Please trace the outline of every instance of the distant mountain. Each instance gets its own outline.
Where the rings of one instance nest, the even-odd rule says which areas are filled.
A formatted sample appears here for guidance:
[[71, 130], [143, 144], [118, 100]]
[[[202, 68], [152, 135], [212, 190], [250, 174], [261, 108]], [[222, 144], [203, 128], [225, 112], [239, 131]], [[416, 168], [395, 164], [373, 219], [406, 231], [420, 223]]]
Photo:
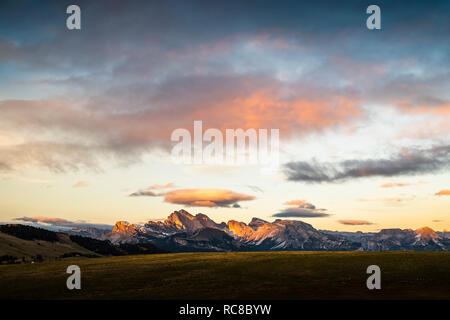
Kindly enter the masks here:
[[101, 239], [103, 238], [113, 230], [109, 229], [103, 229], [91, 227], [86, 227], [82, 228], [73, 228], [70, 230], [60, 230], [58, 231], [66, 233], [70, 235], [75, 235], [79, 236], [92, 238], [97, 239]]
[[372, 251], [399, 250], [431, 251], [448, 251], [450, 248], [450, 241], [440, 236], [430, 228], [425, 227], [417, 230], [407, 229], [384, 229], [372, 236], [362, 237], [361, 241], [364, 249]]
[[350, 232], [324, 231], [323, 232], [340, 236], [352, 241], [359, 242], [361, 243], [361, 249], [365, 251], [386, 251], [401, 250], [424, 251], [450, 251], [450, 238], [446, 238], [444, 233], [441, 234], [428, 227], [424, 227], [416, 230], [408, 229], [383, 229], [377, 233]]

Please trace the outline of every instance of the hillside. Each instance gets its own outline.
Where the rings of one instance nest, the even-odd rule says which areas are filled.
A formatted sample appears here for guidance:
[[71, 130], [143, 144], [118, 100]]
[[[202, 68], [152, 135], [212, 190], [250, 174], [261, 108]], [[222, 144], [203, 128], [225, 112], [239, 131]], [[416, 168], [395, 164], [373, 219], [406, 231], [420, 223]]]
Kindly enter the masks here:
[[91, 251], [78, 245], [70, 240], [69, 236], [64, 234], [57, 234], [57, 241], [33, 240], [26, 240], [7, 234], [0, 232], [0, 257], [7, 256], [14, 257], [14, 260], [30, 262], [36, 260], [39, 255], [41, 256], [43, 260], [53, 260], [65, 256], [74, 255], [99, 256]]
[[131, 254], [141, 254], [162, 253], [166, 251], [160, 249], [150, 243], [142, 244], [129, 244], [125, 243], [117, 244], [113, 244], [109, 241], [100, 240], [76, 235], [69, 235], [64, 233], [51, 231], [24, 225], [6, 224], [8, 225], [0, 225], [0, 263], [39, 262], [47, 260], [55, 260], [75, 256], [93, 257], [108, 256], [112, 255], [115, 256]]
[[[267, 300], [280, 299], [450, 299], [450, 272], [450, 253], [444, 252], [285, 252], [186, 253], [111, 257], [91, 259], [70, 258], [65, 261], [35, 264], [5, 265], [0, 266], [0, 299], [203, 299], [263, 299]], [[66, 269], [69, 264], [79, 265], [82, 271], [82, 290], [66, 290], [65, 283], [67, 278]], [[382, 289], [369, 291], [366, 287], [366, 267], [372, 264], [380, 265], [382, 274]]]

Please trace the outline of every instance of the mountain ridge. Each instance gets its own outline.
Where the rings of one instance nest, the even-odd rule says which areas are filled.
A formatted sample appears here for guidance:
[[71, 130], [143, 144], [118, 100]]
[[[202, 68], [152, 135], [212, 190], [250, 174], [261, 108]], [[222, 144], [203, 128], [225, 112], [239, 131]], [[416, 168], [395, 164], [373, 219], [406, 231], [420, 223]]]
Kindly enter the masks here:
[[[312, 225], [299, 220], [277, 219], [271, 222], [255, 217], [248, 223], [232, 220], [227, 222], [217, 223], [206, 215], [201, 213], [193, 215], [184, 209], [172, 212], [165, 220], [151, 220], [143, 224], [134, 224], [123, 220], [116, 222], [112, 230], [108, 231], [92, 228], [75, 228], [69, 231], [59, 231], [58, 235], [64, 233], [70, 236], [70, 241], [74, 242], [95, 254], [122, 254], [164, 252], [230, 251], [270, 251], [293, 250], [320, 251], [391, 251], [400, 250], [423, 251], [450, 251], [450, 235], [446, 232], [437, 232], [427, 226], [415, 230], [394, 228], [388, 229], [383, 229], [378, 232], [344, 232], [315, 229]], [[31, 230], [29, 226], [4, 227], [0, 226], [0, 233], [5, 228], [16, 237], [36, 241], [36, 237], [48, 241], [59, 241], [60, 236], [56, 236], [50, 231]], [[94, 240], [83, 241], [83, 238]]]
[[[185, 210], [173, 211], [164, 221], [149, 221], [142, 226], [138, 225], [126, 226], [134, 231], [128, 234], [120, 228], [115, 228], [105, 238], [118, 243], [124, 242], [128, 243], [151, 242], [158, 246], [170, 250], [179, 251], [194, 250], [215, 250], [219, 251], [228, 250], [342, 250], [380, 251], [391, 250], [415, 250], [450, 251], [450, 240], [428, 227], [416, 229], [383, 229], [376, 233], [356, 233], [334, 232], [315, 229], [312, 225], [299, 220], [277, 219], [271, 222], [255, 217], [247, 224], [236, 220], [230, 220], [226, 223], [217, 223], [204, 214], [200, 213], [193, 215]], [[209, 247], [203, 242], [196, 242], [195, 234], [204, 229], [212, 229], [220, 231], [234, 239], [226, 245], [220, 246], [216, 244]]]

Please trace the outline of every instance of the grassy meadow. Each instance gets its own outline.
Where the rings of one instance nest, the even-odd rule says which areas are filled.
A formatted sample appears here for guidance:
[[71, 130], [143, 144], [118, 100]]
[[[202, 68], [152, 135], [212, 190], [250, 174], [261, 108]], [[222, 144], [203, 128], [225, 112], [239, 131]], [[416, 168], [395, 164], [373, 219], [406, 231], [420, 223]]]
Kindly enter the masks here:
[[[181, 253], [92, 258], [68, 258], [63, 260], [31, 264], [0, 265], [0, 299], [441, 299], [450, 300], [450, 253], [434, 252], [235, 252], [231, 253]], [[82, 290], [67, 290], [66, 285], [66, 267], [72, 263], [81, 267]], [[366, 267], [373, 264], [381, 267], [381, 290], [367, 290], [366, 285]]]

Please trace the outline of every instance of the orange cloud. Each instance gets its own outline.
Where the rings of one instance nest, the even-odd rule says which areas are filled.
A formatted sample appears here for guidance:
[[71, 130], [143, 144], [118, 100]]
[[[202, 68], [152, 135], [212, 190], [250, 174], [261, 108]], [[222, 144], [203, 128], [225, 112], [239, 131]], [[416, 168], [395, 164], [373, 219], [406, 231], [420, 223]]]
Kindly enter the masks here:
[[337, 221], [341, 224], [348, 225], [371, 225], [374, 224], [370, 222], [365, 220], [339, 220]]
[[151, 190], [166, 189], [173, 188], [175, 187], [174, 183], [170, 182], [165, 185], [159, 185], [157, 184], [147, 187], [146, 190]]
[[450, 114], [450, 102], [446, 101], [442, 101], [431, 103], [427, 105], [423, 104], [415, 105], [405, 100], [395, 100], [394, 103], [399, 106], [402, 111], [404, 111], [416, 114], [420, 114], [425, 113], [432, 114], [440, 116], [445, 116]]
[[[195, 112], [197, 119], [208, 119], [208, 123], [213, 127], [221, 128], [223, 130], [227, 128], [276, 128], [286, 134], [291, 134], [295, 132], [304, 132], [313, 131], [345, 123], [350, 120], [359, 117], [361, 113], [356, 101], [348, 97], [327, 95], [326, 99], [322, 97], [312, 98], [282, 99], [278, 90], [271, 88], [258, 90], [235, 98], [230, 98], [220, 101], [215, 102], [211, 101], [209, 106], [205, 108], [198, 108]], [[227, 109], [226, 115], [222, 112]]]
[[88, 186], [88, 183], [85, 181], [80, 181], [76, 182], [73, 186], [73, 188], [86, 187]]
[[252, 196], [234, 192], [230, 190], [218, 189], [181, 189], [164, 193], [164, 201], [169, 203], [186, 205], [186, 206], [209, 207], [229, 207], [231, 206], [236, 207], [238, 201], [246, 201], [256, 199]]
[[413, 185], [410, 183], [394, 182], [388, 182], [390, 183], [386, 183], [382, 185], [380, 185], [380, 188], [386, 188], [399, 187], [409, 186]]
[[310, 208], [314, 209], [315, 207], [314, 205], [310, 203], [305, 200], [290, 200], [292, 201], [287, 201], [283, 203], [284, 205], [297, 206], [304, 208]]
[[[271, 77], [249, 76], [217, 77], [206, 78], [200, 77], [188, 78], [162, 84], [156, 93], [141, 92], [138, 87], [136, 94], [142, 94], [149, 103], [144, 106], [135, 106], [125, 113], [112, 112], [106, 107], [114, 103], [118, 106], [127, 105], [130, 101], [124, 101], [121, 95], [113, 93], [111, 97], [97, 97], [82, 105], [64, 100], [10, 100], [0, 101], [0, 126], [21, 137], [35, 137], [16, 145], [0, 145], [0, 170], [9, 170], [28, 165], [44, 166], [59, 172], [84, 168], [100, 169], [102, 157], [110, 157], [120, 163], [130, 164], [141, 159], [142, 154], [159, 148], [168, 151], [173, 144], [169, 139], [173, 129], [186, 128], [191, 131], [194, 120], [204, 120], [204, 130], [211, 128], [219, 128], [224, 134], [226, 129], [280, 129], [280, 139], [287, 140], [294, 136], [305, 134], [344, 124], [361, 117], [360, 101], [351, 95], [345, 96], [323, 88], [311, 88], [298, 84], [289, 86]], [[90, 142], [81, 144], [77, 139], [71, 141], [61, 138], [68, 135]], [[115, 132], [110, 135], [104, 132]]]
[[435, 195], [440, 196], [449, 196], [450, 194], [450, 190], [446, 189], [447, 190], [442, 190], [436, 193], [435, 194]]

